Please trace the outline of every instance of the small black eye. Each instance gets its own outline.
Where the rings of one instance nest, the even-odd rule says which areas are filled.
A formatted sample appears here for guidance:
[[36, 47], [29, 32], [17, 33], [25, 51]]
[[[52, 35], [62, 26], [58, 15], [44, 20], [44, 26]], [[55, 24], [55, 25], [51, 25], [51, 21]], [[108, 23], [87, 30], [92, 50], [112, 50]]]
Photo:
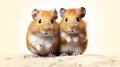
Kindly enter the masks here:
[[52, 25], [54, 23], [52, 19], [51, 20]]
[[68, 19], [68, 18], [66, 18], [65, 20], [67, 23]]
[[42, 21], [40, 18], [39, 23], [39, 24], [43, 22]]
[[79, 22], [80, 20], [77, 16], [76, 20]]

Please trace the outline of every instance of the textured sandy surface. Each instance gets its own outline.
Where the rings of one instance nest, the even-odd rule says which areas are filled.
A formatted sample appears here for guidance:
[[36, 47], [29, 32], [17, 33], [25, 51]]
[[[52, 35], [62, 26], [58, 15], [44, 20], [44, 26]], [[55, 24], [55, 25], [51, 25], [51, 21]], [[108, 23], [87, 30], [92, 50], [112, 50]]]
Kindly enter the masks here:
[[21, 56], [23, 55], [19, 56], [3, 57], [0, 57], [0, 67], [120, 67], [120, 57], [118, 56], [111, 56], [97, 55], [93, 55], [87, 54], [89, 55], [72, 56], [68, 56], [51, 58], [46, 57], [48, 58], [43, 57], [33, 58], [32, 59], [29, 55]]

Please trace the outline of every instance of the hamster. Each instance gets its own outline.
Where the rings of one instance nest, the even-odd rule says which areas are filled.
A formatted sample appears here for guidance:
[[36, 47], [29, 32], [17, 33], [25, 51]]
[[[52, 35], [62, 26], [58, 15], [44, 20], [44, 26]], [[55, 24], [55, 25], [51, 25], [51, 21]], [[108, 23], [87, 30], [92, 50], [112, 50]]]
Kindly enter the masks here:
[[87, 41], [88, 43], [87, 35], [86, 26], [86, 22], [82, 19], [85, 15], [86, 13], [86, 9], [83, 7], [82, 7], [78, 9], [77, 8], [69, 9], [61, 8], [60, 11], [60, 15], [62, 18], [60, 22], [60, 41], [61, 39], [60, 51], [61, 55], [60, 53], [61, 56], [72, 55], [78, 55], [83, 54], [83, 53], [87, 47]]
[[33, 20], [29, 26], [28, 29], [26, 37], [26, 41], [27, 47], [33, 54], [32, 56], [34, 57], [41, 56], [51, 56], [49, 57], [53, 56], [56, 56], [58, 54], [59, 48], [59, 38], [60, 40], [59, 35], [60, 31], [59, 30], [59, 25], [56, 21], [56, 20], [58, 16], [56, 9], [50, 10], [42, 10], [34, 9], [32, 12], [32, 16]]

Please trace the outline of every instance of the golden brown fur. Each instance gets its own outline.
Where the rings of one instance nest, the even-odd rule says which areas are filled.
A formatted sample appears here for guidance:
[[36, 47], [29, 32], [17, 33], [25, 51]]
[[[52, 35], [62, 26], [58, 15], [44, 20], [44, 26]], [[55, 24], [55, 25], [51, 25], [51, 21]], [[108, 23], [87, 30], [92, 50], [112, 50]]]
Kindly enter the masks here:
[[[80, 15], [82, 14], [83, 15], [81, 11], [79, 10], [81, 9], [72, 8], [74, 9], [66, 9], [62, 8], [61, 10], [62, 14], [61, 14], [62, 16], [62, 20], [60, 22], [60, 31], [61, 33], [65, 33], [66, 35], [72, 39], [72, 38], [77, 37], [78, 37], [78, 41], [76, 43], [74, 42], [76, 44], [72, 44], [74, 45], [78, 44], [81, 50], [81, 54], [80, 52], [81, 55], [85, 50], [87, 46], [87, 41], [88, 43], [87, 37], [86, 26], [86, 22], [81, 18], [84, 18]], [[61, 35], [61, 48], [60, 48], [62, 53], [63, 52], [65, 52], [63, 51], [62, 51], [63, 47], [68, 47], [68, 44], [73, 43], [73, 42], [68, 43], [66, 39], [68, 38], [66, 37], [62, 37]], [[74, 26], [74, 29], [75, 33], [72, 33], [71, 30], [71, 26]], [[79, 34], [83, 34], [84, 36], [85, 37], [80, 37]], [[76, 18], [79, 18], [79, 20], [78, 22]], [[69, 53], [69, 51], [65, 51], [66, 52]], [[66, 19], [67, 17], [67, 21], [66, 23]]]
[[[59, 25], [56, 21], [57, 16], [55, 12], [56, 11], [48, 10], [38, 10], [38, 13], [34, 13], [37, 14], [33, 16], [34, 19], [31, 23], [28, 28], [28, 31], [26, 37], [26, 41], [28, 49], [33, 53], [36, 54], [43, 55], [41, 53], [46, 51], [47, 50], [48, 50], [45, 46], [42, 46], [41, 49], [42, 50], [37, 50], [37, 49], [30, 41], [30, 36], [32, 35], [35, 36], [33, 35], [37, 36], [36, 35], [40, 38], [46, 39], [46, 38], [50, 39], [52, 37], [56, 39], [56, 41], [54, 42], [52, 42], [52, 46], [50, 46], [49, 51], [49, 53], [51, 53], [56, 54], [57, 53], [59, 49], [59, 44], [58, 46], [59, 42]], [[46, 28], [47, 28], [49, 33], [48, 34], [47, 36], [44, 32], [46, 32]], [[39, 23], [39, 22], [41, 18], [41, 22], [43, 23]], [[54, 23], [51, 23], [51, 19], [53, 22]], [[43, 44], [41, 45], [46, 45], [47, 44]], [[49, 54], [48, 53], [46, 54], [45, 52], [45, 55]], [[35, 9], [36, 10], [32, 12], [34, 12], [37, 10]]]

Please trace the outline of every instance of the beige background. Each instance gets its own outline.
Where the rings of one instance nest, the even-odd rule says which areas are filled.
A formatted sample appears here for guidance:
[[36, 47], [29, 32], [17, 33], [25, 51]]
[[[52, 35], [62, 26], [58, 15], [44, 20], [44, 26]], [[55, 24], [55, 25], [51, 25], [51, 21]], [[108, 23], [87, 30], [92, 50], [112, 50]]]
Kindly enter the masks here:
[[[88, 37], [89, 41], [87, 50], [86, 50], [85, 54], [97, 54], [116, 55], [120, 55], [120, 0], [70, 0], [72, 1], [68, 0], [0, 0], [0, 55], [7, 55], [24, 54], [28, 54], [30, 53], [27, 48], [26, 46], [26, 42], [25, 40], [27, 28], [31, 21], [33, 20], [31, 16], [31, 13], [34, 8], [43, 9], [49, 9], [56, 8], [58, 12], [61, 7], [68, 8], [74, 8], [74, 7], [78, 8], [82, 6], [83, 6], [86, 8], [87, 12], [86, 17], [85, 15], [84, 19], [87, 23], [88, 33]], [[56, 20], [59, 22], [61, 18], [60, 17]]]

